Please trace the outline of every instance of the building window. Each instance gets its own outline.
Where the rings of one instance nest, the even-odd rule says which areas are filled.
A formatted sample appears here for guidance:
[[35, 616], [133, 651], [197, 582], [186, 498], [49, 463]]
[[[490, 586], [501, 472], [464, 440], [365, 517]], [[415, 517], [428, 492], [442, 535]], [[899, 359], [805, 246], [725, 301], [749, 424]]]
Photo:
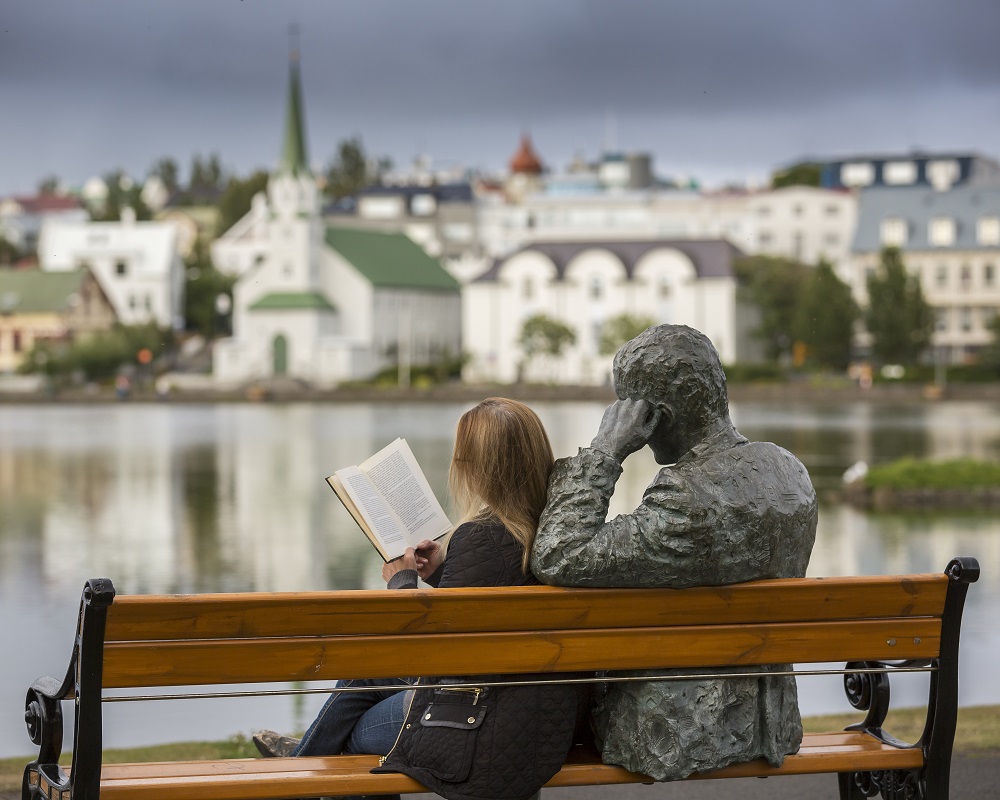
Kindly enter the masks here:
[[121, 276], [125, 276], [127, 273], [127, 262], [120, 260], [116, 262], [115, 267], [116, 275]]
[[938, 288], [943, 288], [947, 287], [948, 281], [948, 270], [946, 265], [939, 265], [936, 270], [936, 284]]
[[995, 269], [993, 264], [985, 264], [983, 267], [983, 285], [986, 287], [993, 287], [995, 284]]
[[767, 247], [771, 245], [773, 238], [772, 234], [768, 231], [761, 231], [759, 235], [759, 242], [762, 247]]
[[825, 207], [825, 212], [826, 216], [831, 217], [838, 216], [840, 212], [840, 207], [834, 204], [830, 204]]
[[835, 233], [827, 233], [824, 237], [824, 244], [828, 246], [833, 247], [839, 245], [839, 234]]
[[770, 215], [772, 209], [768, 206], [759, 206], [758, 209], [758, 215], [762, 217], [766, 217]]
[[905, 161], [903, 162], [889, 162], [884, 165], [883, 172], [883, 178], [885, 183], [891, 185], [906, 185], [915, 183], [917, 176], [917, 168], [915, 163], [911, 161]]
[[944, 190], [949, 188], [956, 183], [959, 177], [960, 169], [958, 162], [951, 159], [931, 161], [926, 164], [926, 171], [927, 179], [936, 190]]
[[526, 278], [523, 283], [522, 288], [522, 294], [523, 298], [527, 300], [532, 298], [534, 293], [534, 287], [531, 278]]
[[659, 290], [659, 295], [661, 299], [668, 299], [671, 294], [671, 288], [669, 280], [665, 277], [660, 279]]
[[135, 294], [129, 296], [129, 309], [135, 309], [137, 305]]
[[851, 187], [858, 187], [870, 185], [874, 182], [874, 166], [868, 162], [861, 162], [857, 163], [848, 163], [843, 165], [840, 172], [841, 182], [843, 185]]
[[603, 287], [601, 279], [598, 275], [591, 278], [590, 294], [592, 299], [597, 300], [601, 299], [603, 292]]
[[972, 330], [973, 320], [972, 309], [969, 307], [961, 307], [959, 314], [960, 320], [960, 327], [963, 332], [968, 332]]
[[883, 245], [901, 247], [905, 245], [907, 241], [908, 226], [906, 220], [896, 217], [891, 217], [883, 220], [881, 224], [881, 241]]
[[935, 311], [935, 324], [936, 330], [940, 332], [947, 331], [949, 326], [949, 308], [937, 308]]
[[18, 353], [22, 351], [23, 344], [22, 339], [22, 335], [21, 331], [16, 329], [12, 331], [12, 346], [13, 352]]
[[962, 291], [969, 291], [972, 287], [972, 268], [968, 265], [962, 265], [960, 272], [960, 287]]
[[928, 237], [931, 245], [936, 246], [950, 246], [954, 244], [955, 238], [955, 220], [945, 217], [936, 217], [929, 222]]
[[977, 240], [979, 245], [1000, 245], [1000, 217], [983, 217], [978, 220], [977, 227]]
[[795, 232], [793, 236], [793, 248], [794, 258], [799, 261], [803, 261], [804, 245], [802, 232]]
[[144, 298], [144, 306], [146, 310], [152, 310], [152, 298], [150, 294], [146, 294]]
[[796, 204], [793, 208], [793, 215], [800, 218], [803, 214], [803, 206], [800, 204]]

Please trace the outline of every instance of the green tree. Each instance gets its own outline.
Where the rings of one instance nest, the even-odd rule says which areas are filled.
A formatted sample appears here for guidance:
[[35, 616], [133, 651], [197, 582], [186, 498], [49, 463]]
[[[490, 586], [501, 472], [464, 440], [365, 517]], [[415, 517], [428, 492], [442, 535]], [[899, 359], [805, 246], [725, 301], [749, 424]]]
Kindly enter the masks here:
[[158, 160], [154, 165], [150, 172], [151, 176], [155, 175], [160, 179], [167, 190], [174, 193], [179, 187], [179, 169], [176, 160], [170, 157], [165, 157]]
[[803, 285], [794, 323], [795, 338], [808, 346], [810, 360], [822, 367], [837, 370], [845, 370], [850, 362], [854, 326], [860, 315], [860, 310], [852, 295], [850, 288], [840, 280], [829, 263], [822, 260], [808, 276]]
[[207, 247], [203, 241], [198, 240], [187, 263], [184, 313], [187, 330], [197, 332], [208, 340], [227, 334], [229, 330], [223, 330], [218, 315], [216, 303], [219, 295], [228, 295], [231, 303], [232, 289], [235, 279], [215, 269], [210, 257]]
[[15, 263], [20, 257], [21, 253], [14, 243], [10, 241], [0, 233], [0, 265], [5, 266], [9, 266]]
[[576, 342], [576, 334], [574, 330], [560, 321], [542, 314], [535, 314], [524, 321], [517, 343], [522, 350], [523, 358], [519, 370], [522, 374], [527, 365], [539, 355], [559, 358], [567, 348]]
[[370, 183], [372, 177], [369, 173], [368, 161], [360, 137], [353, 137], [339, 143], [336, 157], [327, 169], [326, 178], [326, 194], [334, 200], [353, 195]]
[[224, 182], [224, 174], [218, 154], [212, 154], [206, 161], [199, 155], [195, 155], [192, 161], [191, 174], [187, 190], [192, 193], [198, 193], [207, 190], [222, 190]]
[[57, 193], [59, 185], [59, 180], [57, 176], [53, 175], [49, 175], [39, 181], [37, 188], [38, 194], [43, 195], [54, 195]]
[[994, 314], [992, 318], [987, 324], [987, 328], [990, 332], [992, 336], [991, 340], [982, 350], [979, 355], [979, 363], [997, 373], [1000, 373], [1000, 314]]
[[800, 300], [803, 287], [811, 269], [804, 264], [785, 258], [769, 256], [752, 256], [737, 260], [734, 265], [739, 284], [740, 299], [757, 307], [760, 314], [760, 323], [753, 333], [765, 343], [768, 356], [776, 361], [788, 353], [795, 339], [795, 324], [796, 308]]
[[96, 221], [119, 221], [124, 208], [128, 207], [133, 209], [137, 220], [151, 220], [151, 212], [141, 198], [141, 186], [133, 182], [129, 176], [120, 168], [105, 175], [104, 179], [108, 192], [106, 199], [103, 206], [91, 209], [91, 218]]
[[268, 184], [269, 176], [266, 171], [258, 170], [248, 177], [244, 179], [233, 176], [229, 181], [219, 200], [219, 217], [216, 229], [221, 233], [226, 231], [250, 210], [252, 199], [257, 193], [266, 190]]
[[88, 380], [98, 381], [111, 379], [125, 367], [135, 366], [138, 352], [146, 347], [153, 352], [154, 360], [172, 352], [176, 342], [172, 331], [149, 324], [133, 326], [117, 325], [110, 330], [68, 342], [43, 341], [36, 344], [23, 361], [19, 371], [26, 373], [44, 373], [56, 378], [66, 379], [77, 374]]
[[771, 180], [771, 188], [775, 189], [790, 186], [801, 185], [819, 187], [821, 182], [821, 165], [814, 162], [799, 162], [774, 173]]
[[602, 325], [599, 337], [599, 354], [604, 355], [610, 355], [616, 353], [620, 347], [650, 327], [656, 324], [652, 318], [624, 313], [606, 320]]
[[882, 250], [880, 267], [867, 279], [869, 303], [865, 313], [865, 325], [872, 338], [872, 351], [874, 359], [879, 363], [914, 365], [930, 344], [934, 323], [933, 310], [924, 298], [918, 277], [907, 274], [900, 248], [888, 247]]

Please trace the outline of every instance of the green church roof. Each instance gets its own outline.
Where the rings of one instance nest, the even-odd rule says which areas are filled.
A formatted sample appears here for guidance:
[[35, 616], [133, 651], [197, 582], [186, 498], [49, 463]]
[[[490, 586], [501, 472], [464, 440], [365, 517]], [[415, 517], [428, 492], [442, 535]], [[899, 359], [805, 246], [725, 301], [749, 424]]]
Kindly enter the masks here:
[[326, 231], [326, 243], [350, 263], [376, 287], [415, 289], [442, 291], [459, 291], [459, 284], [441, 265], [406, 235], [399, 233], [387, 233], [329, 226]]
[[83, 269], [61, 272], [45, 272], [39, 269], [31, 269], [19, 270], [0, 268], [0, 313], [60, 313], [67, 310], [71, 296], [79, 289], [88, 270]]
[[284, 139], [280, 171], [291, 175], [309, 174], [308, 160], [305, 139], [304, 112], [301, 96], [301, 86], [299, 62], [297, 54], [293, 54], [290, 64], [288, 98]]
[[280, 292], [267, 294], [249, 306], [249, 310], [335, 310], [334, 306], [319, 292]]

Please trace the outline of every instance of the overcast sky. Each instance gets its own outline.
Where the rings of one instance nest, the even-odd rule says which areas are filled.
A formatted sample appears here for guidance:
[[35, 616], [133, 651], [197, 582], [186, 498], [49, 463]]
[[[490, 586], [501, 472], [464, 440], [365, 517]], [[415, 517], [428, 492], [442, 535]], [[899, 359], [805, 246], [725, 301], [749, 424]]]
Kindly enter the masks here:
[[696, 176], [706, 183], [765, 178], [774, 167], [806, 155], [825, 157], [870, 151], [969, 150], [1000, 156], [1000, 3], [996, 0], [453, 0], [210, 0], [48, 0], [5, 0], [0, 7], [0, 195], [31, 190], [48, 173], [74, 185], [119, 166], [141, 179], [159, 157], [173, 156], [186, 176], [192, 155], [218, 153], [226, 167], [241, 174], [276, 163], [280, 149], [287, 78], [289, 25], [299, 24], [309, 151], [315, 166], [328, 164], [340, 139], [359, 134], [369, 154], [389, 156], [399, 166], [424, 153], [438, 163], [496, 169], [505, 166], [523, 129], [529, 131], [545, 164], [559, 170], [577, 152], [593, 159], [611, 139], [619, 149], [652, 152], [660, 176]]

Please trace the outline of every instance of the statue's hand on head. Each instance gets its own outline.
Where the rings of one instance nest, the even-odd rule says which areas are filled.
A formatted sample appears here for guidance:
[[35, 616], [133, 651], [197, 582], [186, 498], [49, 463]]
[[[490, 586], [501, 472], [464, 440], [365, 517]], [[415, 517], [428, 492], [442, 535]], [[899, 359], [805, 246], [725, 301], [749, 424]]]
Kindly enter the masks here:
[[605, 410], [597, 436], [593, 439], [591, 447], [607, 454], [621, 462], [628, 456], [646, 445], [663, 417], [661, 410], [646, 400], [626, 398], [615, 402]]

